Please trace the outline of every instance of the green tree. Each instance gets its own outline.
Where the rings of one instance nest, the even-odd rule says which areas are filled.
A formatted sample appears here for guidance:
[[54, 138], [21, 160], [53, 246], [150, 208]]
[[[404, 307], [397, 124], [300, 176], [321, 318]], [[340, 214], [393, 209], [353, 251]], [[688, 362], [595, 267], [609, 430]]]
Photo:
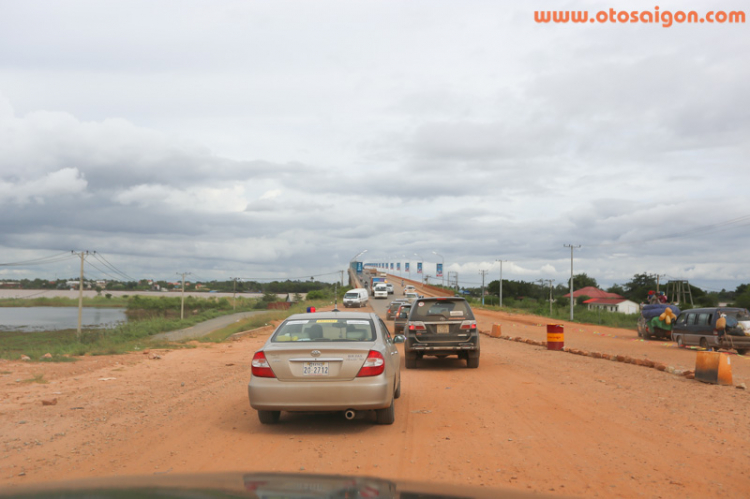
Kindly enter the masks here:
[[656, 279], [649, 274], [643, 273], [641, 274], [635, 274], [632, 279], [625, 284], [624, 289], [624, 297], [634, 302], [639, 303], [646, 299], [649, 290], [656, 290]]
[[621, 296], [624, 296], [626, 292], [624, 288], [620, 285], [616, 283], [605, 290], [608, 292], [617, 294]]
[[591, 277], [590, 277], [585, 273], [578, 274], [574, 274], [574, 283], [575, 289], [581, 289], [587, 287], [591, 287], [598, 288], [597, 280]]

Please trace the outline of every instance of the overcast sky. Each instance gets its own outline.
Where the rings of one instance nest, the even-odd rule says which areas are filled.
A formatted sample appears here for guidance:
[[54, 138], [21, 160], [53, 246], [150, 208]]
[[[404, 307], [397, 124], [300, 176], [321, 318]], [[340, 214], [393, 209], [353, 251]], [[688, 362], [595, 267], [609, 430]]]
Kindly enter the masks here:
[[[647, 271], [715, 290], [750, 282], [750, 62], [749, 24], [683, 24], [665, 28], [656, 24], [536, 24], [533, 10], [560, 8], [595, 12], [622, 4], [629, 10], [748, 10], [746, 1], [599, 2], [595, 1], [408, 0], [0, 1], [0, 263], [19, 262], [72, 250], [97, 251], [119, 270], [135, 278], [174, 279], [177, 272], [191, 272], [194, 279], [320, 276], [328, 281], [363, 249], [365, 261], [417, 261], [420, 254], [430, 275], [442, 255], [446, 270], [458, 272], [461, 284], [480, 283], [480, 268], [496, 280], [502, 258], [505, 279], [566, 281], [571, 269], [569, 244], [582, 245], [575, 253], [575, 273], [585, 272], [605, 287]], [[77, 259], [42, 265], [0, 267], [0, 278], [69, 277], [79, 273]], [[87, 277], [108, 278], [101, 263], [93, 259]]]

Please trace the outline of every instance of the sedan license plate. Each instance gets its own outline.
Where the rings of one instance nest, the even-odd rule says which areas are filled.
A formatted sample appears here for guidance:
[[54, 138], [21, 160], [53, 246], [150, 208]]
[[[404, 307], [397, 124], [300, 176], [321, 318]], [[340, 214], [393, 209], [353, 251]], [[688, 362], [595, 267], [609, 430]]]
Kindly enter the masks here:
[[308, 376], [323, 376], [328, 375], [329, 371], [329, 367], [328, 362], [305, 362], [303, 368], [303, 375]]
[[447, 324], [438, 324], [437, 327], [437, 333], [440, 334], [448, 334], [450, 331], [450, 326]]

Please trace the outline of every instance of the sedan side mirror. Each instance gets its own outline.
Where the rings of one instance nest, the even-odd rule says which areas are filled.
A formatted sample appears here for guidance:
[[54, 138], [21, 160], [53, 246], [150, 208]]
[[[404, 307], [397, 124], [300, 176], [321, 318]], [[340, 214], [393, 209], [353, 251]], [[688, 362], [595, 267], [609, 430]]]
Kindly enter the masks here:
[[394, 337], [394, 343], [396, 344], [405, 342], [405, 336], [399, 334]]

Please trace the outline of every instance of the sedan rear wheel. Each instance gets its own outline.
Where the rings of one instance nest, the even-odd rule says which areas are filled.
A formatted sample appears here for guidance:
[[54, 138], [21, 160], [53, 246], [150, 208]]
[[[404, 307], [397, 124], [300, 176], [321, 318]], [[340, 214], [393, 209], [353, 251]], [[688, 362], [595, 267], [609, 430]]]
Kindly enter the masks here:
[[279, 422], [280, 416], [280, 411], [270, 411], [258, 410], [258, 415], [259, 419], [262, 424], [275, 424]]
[[385, 425], [389, 425], [394, 423], [395, 419], [395, 411], [394, 402], [392, 399], [390, 406], [384, 409], [376, 409], [376, 418], [377, 424]]

